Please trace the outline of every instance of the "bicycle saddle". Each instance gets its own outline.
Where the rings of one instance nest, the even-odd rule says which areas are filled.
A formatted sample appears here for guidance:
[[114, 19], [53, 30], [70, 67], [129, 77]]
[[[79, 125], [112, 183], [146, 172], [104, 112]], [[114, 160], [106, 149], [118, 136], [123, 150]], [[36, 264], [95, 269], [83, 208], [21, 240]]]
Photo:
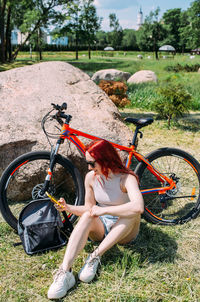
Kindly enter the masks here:
[[133, 123], [135, 125], [140, 128], [144, 127], [152, 123], [153, 123], [154, 119], [152, 117], [146, 118], [142, 118], [138, 119], [129, 117], [127, 119], [126, 117], [124, 121], [129, 123]]

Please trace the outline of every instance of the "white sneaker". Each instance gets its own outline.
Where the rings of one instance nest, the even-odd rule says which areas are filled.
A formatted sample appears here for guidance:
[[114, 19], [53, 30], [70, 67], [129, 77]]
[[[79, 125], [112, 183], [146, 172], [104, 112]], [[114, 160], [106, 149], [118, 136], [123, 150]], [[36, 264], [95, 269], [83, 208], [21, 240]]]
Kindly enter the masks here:
[[48, 291], [48, 295], [47, 295], [49, 299], [59, 299], [63, 297], [67, 294], [67, 291], [75, 285], [75, 279], [73, 274], [72, 273], [72, 272], [67, 271], [67, 272], [65, 271], [61, 268], [60, 268], [55, 272], [54, 276], [54, 280], [50, 287]]
[[97, 271], [98, 266], [100, 262], [100, 257], [98, 256], [92, 258], [92, 257], [93, 256], [89, 255], [84, 265], [80, 271], [78, 275], [79, 279], [82, 281], [87, 283], [93, 280]]

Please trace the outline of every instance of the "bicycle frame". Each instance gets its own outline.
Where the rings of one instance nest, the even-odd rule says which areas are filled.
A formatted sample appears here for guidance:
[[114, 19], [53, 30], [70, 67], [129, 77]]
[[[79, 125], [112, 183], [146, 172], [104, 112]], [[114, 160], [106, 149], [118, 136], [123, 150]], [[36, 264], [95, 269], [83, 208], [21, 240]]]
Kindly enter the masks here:
[[[147, 168], [150, 172], [152, 174], [160, 181], [164, 184], [168, 184], [161, 187], [141, 190], [142, 195], [143, 194], [148, 194], [157, 192], [160, 194], [164, 194], [169, 190], [176, 187], [175, 183], [172, 179], [167, 177], [161, 173], [154, 167], [150, 163], [147, 159], [135, 150], [135, 146], [133, 144], [129, 147], [123, 146], [110, 141], [109, 141], [114, 147], [122, 151], [124, 151], [128, 152], [128, 157], [126, 163], [126, 165], [129, 169], [133, 155], [139, 162], [144, 162], [147, 166]], [[61, 141], [67, 139], [73, 143], [81, 152], [85, 157], [86, 147], [82, 141], [77, 137], [80, 136], [90, 139], [91, 140], [103, 139], [102, 138], [92, 135], [86, 133], [72, 128], [68, 124], [64, 123], [61, 130], [60, 138], [57, 143], [55, 150], [55, 154], [58, 153], [60, 142]], [[48, 175], [46, 180], [49, 180], [51, 176], [51, 169], [49, 169]]]

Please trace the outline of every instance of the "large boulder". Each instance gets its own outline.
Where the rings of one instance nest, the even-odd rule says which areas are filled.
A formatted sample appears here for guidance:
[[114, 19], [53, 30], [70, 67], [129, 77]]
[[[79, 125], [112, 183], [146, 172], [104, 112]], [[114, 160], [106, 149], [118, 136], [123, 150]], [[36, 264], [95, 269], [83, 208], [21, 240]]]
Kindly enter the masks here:
[[155, 73], [153, 71], [149, 70], [143, 70], [139, 71], [134, 74], [129, 78], [127, 82], [130, 83], [142, 83], [151, 81], [156, 82], [157, 82], [157, 77]]
[[[117, 108], [109, 98], [90, 78], [87, 74], [67, 63], [63, 62], [46, 62], [14, 69], [0, 73], [0, 128], [1, 132], [0, 149], [0, 173], [16, 157], [26, 152], [34, 150], [51, 150], [48, 143], [41, 128], [41, 122], [42, 118], [51, 108], [51, 102], [61, 104], [65, 101], [68, 105], [67, 112], [72, 115], [71, 127], [115, 142], [121, 144], [126, 144], [131, 138], [131, 132], [127, 126], [121, 121], [120, 114]], [[71, 158], [78, 164], [80, 163], [80, 156], [75, 147], [70, 149], [65, 143], [61, 149], [60, 153]], [[57, 129], [53, 130], [58, 133]]]
[[99, 82], [101, 80], [112, 80], [127, 81], [129, 77], [130, 79], [131, 74], [129, 72], [125, 72], [115, 69], [103, 69], [105, 70], [100, 70], [93, 74], [95, 75], [92, 76], [92, 80], [96, 82]]

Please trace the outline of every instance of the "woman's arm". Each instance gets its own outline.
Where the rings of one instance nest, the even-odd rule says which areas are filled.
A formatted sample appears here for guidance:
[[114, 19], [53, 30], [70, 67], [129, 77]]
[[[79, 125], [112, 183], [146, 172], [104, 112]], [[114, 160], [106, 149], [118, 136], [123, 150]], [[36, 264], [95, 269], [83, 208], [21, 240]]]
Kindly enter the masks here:
[[132, 217], [139, 214], [142, 214], [144, 210], [144, 204], [142, 195], [139, 189], [138, 184], [136, 179], [133, 175], [129, 174], [126, 179], [124, 185], [127, 191], [130, 201], [130, 202], [121, 205], [104, 207], [94, 206], [92, 207], [91, 211], [91, 215], [94, 216], [98, 216], [107, 214], [115, 216], [124, 217]]
[[88, 173], [85, 178], [85, 204], [81, 206], [76, 206], [68, 204], [67, 203], [64, 199], [65, 198], [60, 198], [59, 201], [64, 208], [60, 207], [56, 205], [56, 208], [60, 211], [65, 211], [71, 214], [71, 213], [77, 216], [81, 216], [84, 212], [89, 211], [96, 203], [92, 186], [93, 178], [93, 171], [92, 171]]

